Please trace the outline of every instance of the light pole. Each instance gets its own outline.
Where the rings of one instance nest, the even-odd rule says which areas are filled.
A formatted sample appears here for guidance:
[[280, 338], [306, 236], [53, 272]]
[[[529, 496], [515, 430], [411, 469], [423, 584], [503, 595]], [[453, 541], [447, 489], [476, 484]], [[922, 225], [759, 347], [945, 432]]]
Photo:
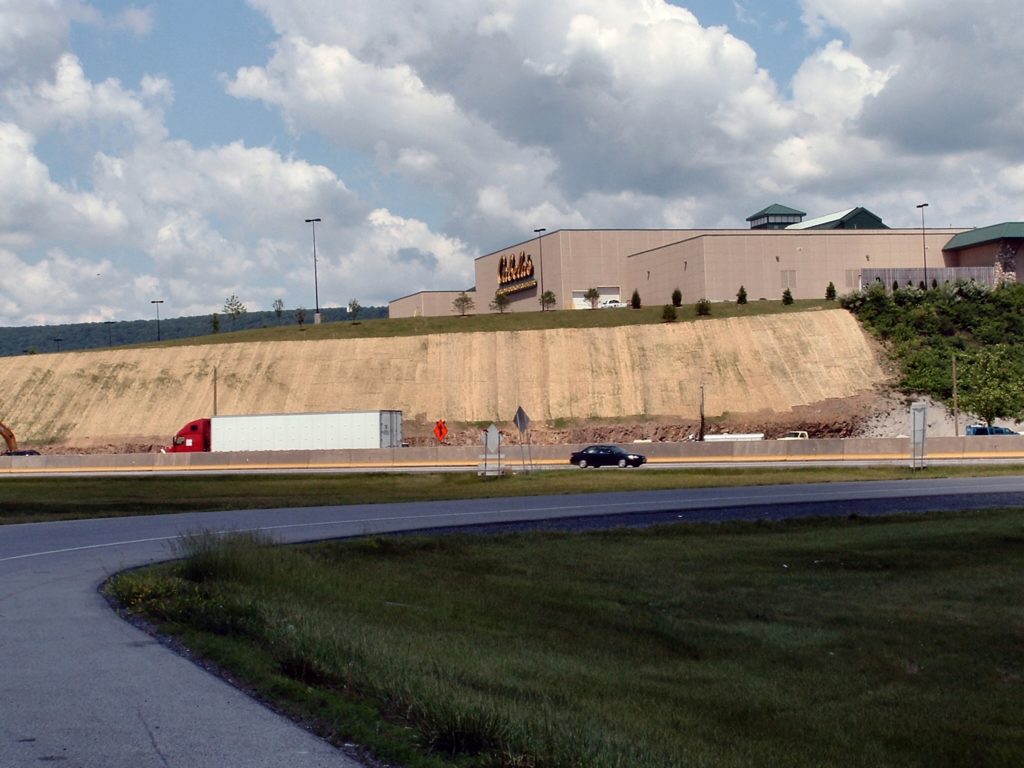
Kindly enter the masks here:
[[114, 321], [104, 321], [104, 325], [107, 327], [108, 339], [108, 347], [112, 347], [112, 338], [111, 327], [114, 323]]
[[916, 206], [921, 212], [921, 222], [922, 244], [923, 263], [924, 275], [925, 290], [928, 290], [927, 262], [925, 228], [924, 210], [929, 204], [927, 203], [923, 203]]
[[159, 305], [165, 302], [162, 300], [151, 300], [151, 304], [156, 305], [157, 337], [157, 342], [161, 341], [160, 324]]
[[317, 264], [315, 230], [315, 224], [322, 221], [320, 218], [310, 218], [305, 220], [306, 223], [310, 223], [312, 227], [313, 257], [314, 267], [315, 308], [314, 324], [321, 324], [321, 316], [319, 308], [318, 292]]
[[[546, 232], [546, 228], [538, 228], [534, 230], [538, 240], [539, 262], [539, 270], [540, 276], [539, 280], [540, 294], [541, 299], [544, 295], [543, 272], [542, 233]], [[541, 308], [544, 308], [543, 303]]]

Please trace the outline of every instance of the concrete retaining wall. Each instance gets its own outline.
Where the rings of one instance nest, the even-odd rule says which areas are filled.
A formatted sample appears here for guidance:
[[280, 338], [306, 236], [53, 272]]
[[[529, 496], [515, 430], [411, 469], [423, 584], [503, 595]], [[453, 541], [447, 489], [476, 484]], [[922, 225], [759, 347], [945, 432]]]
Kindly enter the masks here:
[[[204, 471], [234, 469], [328, 469], [332, 468], [401, 469], [419, 467], [476, 467], [482, 462], [482, 446], [437, 446], [428, 448], [404, 448], [373, 450], [166, 454], [50, 455], [0, 458], [0, 474], [28, 474], [44, 472], [106, 472], [123, 470], [182, 471]], [[626, 444], [626, 448], [646, 455], [650, 464], [685, 462], [697, 464], [720, 462], [838, 461], [910, 461], [911, 447], [909, 438], [862, 439], [858, 438], [787, 441], [699, 442]], [[995, 437], [938, 437], [926, 441], [926, 459], [1024, 459], [1024, 436]], [[508, 446], [502, 449], [501, 464], [512, 471], [531, 460], [535, 464], [568, 466], [569, 454], [583, 445], [542, 445], [522, 451], [519, 446]]]

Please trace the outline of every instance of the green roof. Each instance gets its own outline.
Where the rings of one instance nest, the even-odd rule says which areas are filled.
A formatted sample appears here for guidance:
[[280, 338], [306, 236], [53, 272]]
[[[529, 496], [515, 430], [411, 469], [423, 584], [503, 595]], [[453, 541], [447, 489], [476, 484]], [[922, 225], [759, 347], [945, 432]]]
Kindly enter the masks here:
[[746, 221], [752, 221], [756, 219], [771, 215], [794, 215], [803, 216], [807, 213], [790, 208], [777, 203], [769, 206], [747, 218]]
[[943, 251], [956, 250], [1006, 239], [1024, 239], [1024, 222], [1004, 222], [1004, 223], [978, 228], [957, 234], [944, 246]]

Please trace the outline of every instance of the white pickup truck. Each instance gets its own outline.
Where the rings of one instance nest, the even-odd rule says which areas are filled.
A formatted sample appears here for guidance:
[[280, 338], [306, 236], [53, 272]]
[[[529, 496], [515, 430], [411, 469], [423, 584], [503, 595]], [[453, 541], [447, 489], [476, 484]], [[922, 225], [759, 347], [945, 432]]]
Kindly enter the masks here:
[[809, 439], [809, 434], [805, 431], [789, 431], [783, 436], [776, 439], [781, 440], [805, 440]]

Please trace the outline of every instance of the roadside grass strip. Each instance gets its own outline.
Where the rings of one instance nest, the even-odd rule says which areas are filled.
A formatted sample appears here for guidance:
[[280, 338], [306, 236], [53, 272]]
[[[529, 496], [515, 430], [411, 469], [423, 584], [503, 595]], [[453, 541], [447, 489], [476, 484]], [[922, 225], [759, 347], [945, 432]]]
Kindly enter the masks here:
[[637, 766], [1016, 766], [1024, 763], [1024, 519], [1016, 509], [965, 514], [683, 526], [581, 533], [375, 537], [282, 548], [254, 536], [197, 536], [181, 544], [182, 561], [116, 576], [107, 588], [128, 612], [148, 618], [281, 709], [337, 743], [356, 742], [383, 760], [407, 766], [530, 766], [534, 768]]
[[1018, 475], [1024, 470], [1020, 465], [1004, 464], [984, 466], [935, 466], [916, 471], [905, 466], [772, 468], [712, 468], [647, 471], [586, 471], [571, 469], [488, 477], [455, 473], [371, 473], [287, 475], [283, 474], [256, 475], [21, 478], [0, 482], [0, 525], [61, 520], [241, 509], [260, 509], [529, 496], [808, 483]]

